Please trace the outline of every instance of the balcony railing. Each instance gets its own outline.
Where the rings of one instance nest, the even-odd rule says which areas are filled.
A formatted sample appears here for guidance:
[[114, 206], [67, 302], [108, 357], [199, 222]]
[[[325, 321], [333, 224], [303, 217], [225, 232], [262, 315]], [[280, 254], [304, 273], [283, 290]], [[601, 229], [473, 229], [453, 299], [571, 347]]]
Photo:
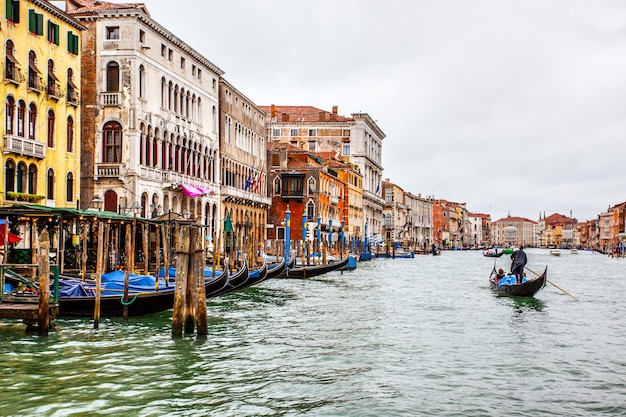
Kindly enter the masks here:
[[7, 65], [4, 72], [5, 76], [5, 83], [21, 84], [25, 81], [25, 77], [19, 68], [14, 65]]
[[96, 174], [95, 172], [97, 178], [119, 178], [121, 171], [121, 164], [111, 163], [97, 163], [95, 169], [96, 167]]
[[67, 91], [66, 96], [67, 103], [74, 106], [78, 106], [80, 103], [80, 99], [79, 92], [76, 90], [71, 89]]
[[120, 106], [122, 101], [121, 97], [121, 93], [102, 93], [101, 96], [101, 104], [104, 106]]
[[49, 82], [46, 90], [48, 97], [52, 98], [53, 99], [58, 100], [64, 96], [64, 93], [61, 87], [58, 83], [54, 82]]
[[29, 73], [28, 80], [28, 86], [29, 90], [37, 92], [41, 92], [44, 91], [45, 85], [43, 79], [35, 73]]
[[4, 135], [4, 154], [11, 153], [42, 159], [46, 157], [46, 148], [44, 144], [30, 139], [9, 135]]

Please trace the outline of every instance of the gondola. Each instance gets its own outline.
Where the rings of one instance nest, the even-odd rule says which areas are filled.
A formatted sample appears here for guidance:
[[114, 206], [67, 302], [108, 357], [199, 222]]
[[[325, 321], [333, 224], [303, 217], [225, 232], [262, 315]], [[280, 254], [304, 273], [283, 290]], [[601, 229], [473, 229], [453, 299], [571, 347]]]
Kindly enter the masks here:
[[328, 272], [334, 271], [344, 267], [348, 264], [350, 257], [346, 255], [346, 257], [336, 262], [329, 263], [322, 265], [302, 266], [298, 266], [288, 269], [280, 275], [280, 278], [296, 278], [302, 279], [309, 278], [317, 276], [324, 274]]
[[504, 255], [504, 252], [499, 252], [491, 250], [487, 250], [486, 252], [483, 252], [483, 256], [488, 257], [492, 257], [496, 258], [500, 257]]
[[277, 263], [272, 264], [268, 266], [267, 277], [265, 278], [274, 278], [279, 276], [285, 271], [286, 267], [286, 262], [284, 256], [281, 261]]
[[221, 295], [238, 290], [242, 289], [249, 285], [248, 283], [250, 276], [250, 272], [246, 261], [244, 261], [243, 266], [235, 275], [231, 276], [228, 284], [219, 290], [211, 294], [207, 294], [207, 297], [213, 297]]
[[[520, 297], [533, 297], [538, 292], [546, 286], [547, 278], [547, 266], [542, 274], [533, 279], [525, 281], [520, 284], [513, 283], [515, 278], [510, 279], [511, 284], [503, 284], [502, 280], [497, 280], [496, 278], [497, 272], [495, 266], [494, 266], [489, 279], [490, 288], [499, 296]], [[501, 278], [505, 280], [511, 275]]]

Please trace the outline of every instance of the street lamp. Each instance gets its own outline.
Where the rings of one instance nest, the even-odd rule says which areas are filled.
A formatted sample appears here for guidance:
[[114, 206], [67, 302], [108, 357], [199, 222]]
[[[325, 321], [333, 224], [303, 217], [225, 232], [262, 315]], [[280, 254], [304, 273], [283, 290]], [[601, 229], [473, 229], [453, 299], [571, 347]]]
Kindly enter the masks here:
[[88, 209], [92, 208], [98, 211], [102, 209], [104, 201], [100, 196], [96, 194], [92, 198], [87, 208]]

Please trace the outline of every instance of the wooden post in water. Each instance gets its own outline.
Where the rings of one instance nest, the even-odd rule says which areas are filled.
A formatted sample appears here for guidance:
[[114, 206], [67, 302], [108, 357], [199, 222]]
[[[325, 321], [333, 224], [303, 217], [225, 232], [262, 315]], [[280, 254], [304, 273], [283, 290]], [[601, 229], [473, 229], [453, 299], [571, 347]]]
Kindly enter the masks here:
[[86, 224], [83, 224], [83, 239], [82, 243], [81, 264], [81, 277], [82, 281], [85, 281], [86, 276], [87, 258], [88, 260], [87, 253], [88, 234], [89, 226], [88, 228]]
[[325, 241], [323, 242], [322, 259], [322, 265], [326, 265], [327, 261], [327, 241]]
[[216, 234], [217, 233], [213, 232], [212, 237], [213, 244], [212, 265], [212, 277], [215, 277], [216, 268], [216, 264], [218, 268], [219, 266], [219, 255], [220, 257], [219, 248], [219, 242], [216, 241]]
[[172, 336], [177, 337], [182, 337], [183, 331], [183, 318], [188, 275], [189, 241], [189, 227], [182, 227], [177, 237], [176, 244], [176, 272], [175, 289], [172, 319]]
[[[39, 280], [39, 300], [38, 323], [38, 334], [40, 335], [47, 336], [49, 329], [49, 298], [50, 282], [49, 278], [50, 270], [50, 262], [49, 249], [50, 245], [49, 236], [47, 230], [43, 230], [39, 239], [38, 264]], [[8, 234], [8, 226], [5, 233]]]
[[198, 276], [196, 257], [198, 234], [198, 228], [187, 226], [189, 237], [189, 251], [187, 254], [188, 273], [185, 298], [184, 327], [184, 332], [187, 334], [193, 334], [195, 325], [194, 309], [195, 311], [194, 301], [196, 289], [196, 283]]
[[149, 275], [149, 225], [146, 223], [142, 223], [143, 240], [143, 247], [142, 249], [144, 257], [144, 275]]
[[105, 257], [104, 252], [104, 222], [99, 221], [98, 226], [98, 245], [97, 250], [96, 273], [96, 291], [94, 307], [94, 329], [99, 329], [100, 309], [101, 283], [101, 277], [103, 269], [103, 265]]
[[204, 251], [201, 243], [197, 237], [194, 244], [192, 239], [192, 251], [191, 262], [193, 262], [196, 279], [195, 280], [195, 318], [198, 336], [208, 336], [208, 323], [206, 301], [204, 270]]
[[[155, 288], [158, 292], [159, 287], [159, 283], [160, 261], [161, 239], [160, 233], [161, 229], [160, 225], [156, 224], [155, 227], [155, 240], [156, 238], [155, 247], [156, 245], [155, 259], [156, 265], [155, 264], [156, 271]], [[167, 273], [167, 271], [164, 272]]]
[[[128, 307], [129, 277], [130, 272], [131, 268], [130, 262], [131, 260], [129, 256], [126, 256], [126, 262], [124, 272], [124, 282], [123, 303], [122, 301], [123, 307], [122, 316], [123, 320], [128, 320]], [[132, 244], [131, 241], [131, 224], [126, 225], [125, 246], [126, 250], [128, 251]]]
[[169, 277], [170, 255], [170, 243], [169, 224], [161, 225], [161, 229], [163, 237], [163, 249], [164, 269], [165, 283], [166, 287], [169, 287]]

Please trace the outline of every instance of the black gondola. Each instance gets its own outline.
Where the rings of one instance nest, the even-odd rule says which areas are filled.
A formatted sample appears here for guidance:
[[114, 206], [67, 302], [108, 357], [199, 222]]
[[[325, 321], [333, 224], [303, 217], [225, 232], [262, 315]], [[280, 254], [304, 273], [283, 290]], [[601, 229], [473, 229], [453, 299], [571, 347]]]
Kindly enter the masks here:
[[496, 279], [497, 272], [495, 266], [494, 266], [489, 279], [490, 288], [499, 296], [520, 297], [533, 297], [538, 292], [546, 286], [547, 278], [547, 266], [542, 274], [535, 278], [519, 284], [510, 284], [500, 285], [500, 281]]
[[298, 278], [302, 279], [309, 278], [317, 276], [345, 267], [349, 263], [350, 257], [346, 255], [346, 257], [336, 262], [328, 263], [323, 265], [303, 266], [299, 266], [288, 269], [279, 276], [282, 278]]

